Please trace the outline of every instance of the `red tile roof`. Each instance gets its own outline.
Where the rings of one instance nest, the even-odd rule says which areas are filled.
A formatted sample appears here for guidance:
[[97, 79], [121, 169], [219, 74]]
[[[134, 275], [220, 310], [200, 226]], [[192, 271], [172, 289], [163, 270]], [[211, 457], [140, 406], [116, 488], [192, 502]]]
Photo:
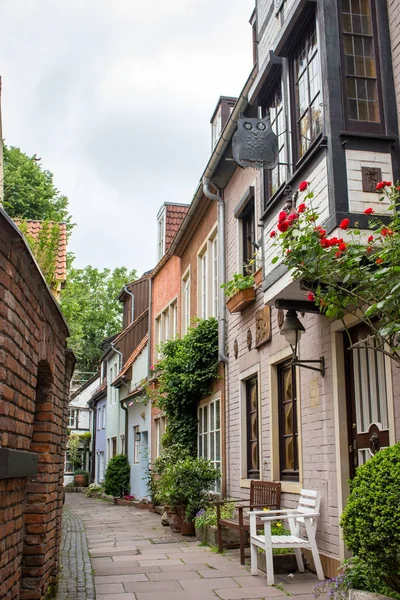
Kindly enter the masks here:
[[165, 253], [168, 250], [188, 210], [189, 206], [168, 204], [166, 206], [166, 225], [165, 248]]
[[[66, 261], [67, 255], [67, 231], [65, 223], [58, 223], [60, 230], [59, 245], [56, 260], [55, 278], [59, 281], [66, 281], [67, 267]], [[38, 235], [43, 225], [43, 221], [35, 220], [26, 220], [25, 222], [27, 226], [27, 234], [35, 239]], [[15, 223], [19, 226], [22, 221], [15, 219]], [[53, 223], [49, 224], [53, 226]]]
[[122, 369], [116, 378], [111, 385], [113, 385], [124, 375], [125, 375], [136, 359], [142, 351], [146, 345], [148, 341], [148, 333], [146, 335], [139, 344], [127, 360]]

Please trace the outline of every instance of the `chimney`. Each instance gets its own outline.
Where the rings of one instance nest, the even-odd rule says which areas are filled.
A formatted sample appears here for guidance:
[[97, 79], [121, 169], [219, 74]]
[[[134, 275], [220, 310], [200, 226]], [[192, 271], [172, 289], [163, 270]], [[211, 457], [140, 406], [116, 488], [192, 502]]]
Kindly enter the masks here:
[[223, 130], [228, 120], [236, 102], [238, 98], [221, 96], [219, 99], [210, 121], [211, 125], [211, 150], [213, 150], [218, 141]]

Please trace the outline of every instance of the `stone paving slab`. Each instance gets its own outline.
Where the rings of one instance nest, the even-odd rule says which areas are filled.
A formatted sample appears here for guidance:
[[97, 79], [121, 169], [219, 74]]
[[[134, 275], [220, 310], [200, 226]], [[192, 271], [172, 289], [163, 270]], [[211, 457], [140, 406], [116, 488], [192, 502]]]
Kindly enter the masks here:
[[[86, 563], [83, 555], [83, 570], [78, 561], [71, 561], [67, 552], [63, 554], [63, 571], [72, 581], [76, 581], [78, 590], [77, 595], [64, 595], [69, 591], [65, 584], [61, 586], [57, 600], [115, 600], [263, 600], [293, 596], [293, 600], [314, 600], [313, 591], [318, 579], [311, 573], [282, 576], [276, 575], [276, 586], [267, 586], [265, 574], [252, 577], [247, 566], [240, 565], [238, 551], [229, 550], [222, 555], [214, 553], [208, 547], [200, 546], [196, 539], [170, 533], [170, 529], [161, 526], [159, 515], [143, 510], [113, 505], [98, 499], [89, 499], [81, 494], [70, 494], [63, 512], [65, 528], [74, 519], [75, 527], [66, 532], [67, 546], [63, 540], [63, 547], [71, 547], [73, 537], [75, 536], [75, 554], [82, 555], [86, 552]], [[154, 544], [150, 539], [169, 538], [167, 543]], [[88, 565], [91, 578], [86, 578]]]

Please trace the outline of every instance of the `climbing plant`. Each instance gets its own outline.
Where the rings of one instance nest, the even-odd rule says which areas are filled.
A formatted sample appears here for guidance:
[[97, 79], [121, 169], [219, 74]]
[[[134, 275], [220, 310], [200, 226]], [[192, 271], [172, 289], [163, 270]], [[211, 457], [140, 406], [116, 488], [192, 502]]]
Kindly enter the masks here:
[[158, 388], [153, 394], [153, 400], [159, 408], [163, 410], [167, 418], [167, 426], [163, 441], [164, 447], [178, 444], [194, 453], [196, 449], [197, 427], [197, 403], [210, 392], [211, 381], [218, 375], [218, 325], [216, 319], [211, 318], [207, 320], [197, 320], [184, 337], [166, 341], [160, 348], [163, 357], [157, 364], [156, 368], [158, 376]]
[[57, 257], [59, 248], [60, 234], [60, 227], [58, 223], [54, 223], [47, 220], [41, 222], [41, 227], [35, 237], [29, 233], [28, 225], [26, 220], [22, 220], [18, 222], [18, 226], [27, 241], [47, 283], [52, 289], [57, 283], [56, 279]]

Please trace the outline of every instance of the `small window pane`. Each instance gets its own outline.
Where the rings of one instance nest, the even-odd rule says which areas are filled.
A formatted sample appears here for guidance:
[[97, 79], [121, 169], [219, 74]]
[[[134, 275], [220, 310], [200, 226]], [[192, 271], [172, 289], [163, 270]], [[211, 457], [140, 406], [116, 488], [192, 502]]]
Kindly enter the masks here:
[[355, 100], [350, 100], [349, 103], [349, 118], [354, 120], [358, 120], [358, 110], [357, 101]]
[[343, 28], [344, 32], [352, 33], [351, 16], [348, 14], [343, 14]]

